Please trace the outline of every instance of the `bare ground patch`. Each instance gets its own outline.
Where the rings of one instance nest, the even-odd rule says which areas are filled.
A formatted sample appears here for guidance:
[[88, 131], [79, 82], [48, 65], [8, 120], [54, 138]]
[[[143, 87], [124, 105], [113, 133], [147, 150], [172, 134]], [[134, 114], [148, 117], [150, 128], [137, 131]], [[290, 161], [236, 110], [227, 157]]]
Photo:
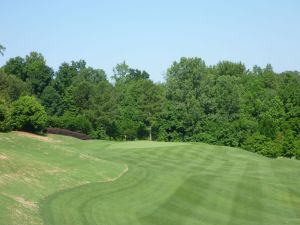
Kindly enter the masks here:
[[8, 160], [8, 157], [5, 155], [1, 155], [0, 153], [0, 160]]
[[0, 185], [6, 185], [15, 182], [21, 182], [25, 184], [33, 185], [37, 187], [39, 187], [41, 184], [40, 180], [42, 176], [46, 176], [60, 173], [64, 173], [67, 171], [58, 167], [51, 167], [40, 169], [33, 169], [29, 167], [27, 167], [23, 170], [22, 170], [15, 172], [0, 174]]
[[1, 174], [0, 177], [0, 185], [6, 185], [10, 183], [17, 182], [15, 181], [21, 182], [27, 184], [34, 185], [38, 185], [39, 183], [39, 179], [37, 178], [41, 175], [39, 174], [32, 174], [32, 175], [27, 172], [18, 172], [16, 173], [9, 173]]
[[63, 173], [67, 171], [58, 167], [54, 167], [56, 168], [47, 169], [46, 168], [45, 173], [50, 174]]
[[34, 201], [27, 200], [20, 196], [17, 196], [5, 193], [2, 193], [3, 195], [12, 199], [21, 204], [23, 207], [31, 209], [35, 209], [39, 207], [38, 206], [37, 203], [33, 202]]
[[100, 158], [94, 157], [86, 154], [80, 153], [79, 157], [82, 159], [90, 160], [95, 161], [102, 161]]
[[55, 143], [60, 142], [60, 141], [52, 139], [52, 138], [46, 136], [42, 136], [26, 132], [20, 131], [14, 131], [20, 136], [27, 137], [39, 140], [41, 141]]

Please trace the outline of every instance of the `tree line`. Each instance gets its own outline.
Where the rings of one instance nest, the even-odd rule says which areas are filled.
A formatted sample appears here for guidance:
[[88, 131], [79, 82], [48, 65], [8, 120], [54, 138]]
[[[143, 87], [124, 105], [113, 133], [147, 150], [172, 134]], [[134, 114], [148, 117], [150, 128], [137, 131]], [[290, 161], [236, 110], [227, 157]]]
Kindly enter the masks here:
[[215, 65], [209, 66], [200, 58], [182, 58], [171, 65], [165, 74], [165, 83], [156, 83], [149, 79], [149, 75], [146, 71], [132, 68], [124, 62], [116, 65], [113, 70], [112, 82], [110, 82], [104, 70], [87, 66], [85, 60], [63, 62], [57, 71], [48, 66], [42, 54], [36, 52], [32, 52], [24, 57], [10, 58], [0, 70], [0, 131], [16, 130], [41, 131], [47, 127], [55, 127], [81, 132], [98, 139], [125, 140], [148, 139], [163, 141], [180, 141], [199, 142], [238, 147], [270, 157], [276, 157], [280, 156], [300, 158], [300, 74], [296, 71], [288, 71], [281, 73], [274, 72], [270, 64], [263, 68], [256, 66], [247, 70], [244, 64], [227, 61], [222, 61]]

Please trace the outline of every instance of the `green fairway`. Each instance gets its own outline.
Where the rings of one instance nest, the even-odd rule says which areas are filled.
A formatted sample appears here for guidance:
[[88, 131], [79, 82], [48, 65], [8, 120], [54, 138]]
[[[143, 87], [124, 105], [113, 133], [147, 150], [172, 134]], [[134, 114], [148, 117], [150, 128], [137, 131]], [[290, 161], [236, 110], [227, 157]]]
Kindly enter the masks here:
[[131, 142], [83, 141], [68, 137], [51, 135], [41, 138], [21, 133], [0, 133], [0, 225], [20, 224], [29, 225], [35, 224], [56, 225], [139, 225], [251, 225], [300, 225], [300, 161], [287, 159], [271, 159], [238, 149], [199, 143], [168, 143], [141, 141]]

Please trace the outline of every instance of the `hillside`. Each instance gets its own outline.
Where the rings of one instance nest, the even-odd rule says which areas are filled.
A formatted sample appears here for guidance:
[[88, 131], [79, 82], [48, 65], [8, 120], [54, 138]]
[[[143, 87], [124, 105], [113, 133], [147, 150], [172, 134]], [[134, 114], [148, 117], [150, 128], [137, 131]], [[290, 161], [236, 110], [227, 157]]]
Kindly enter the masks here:
[[168, 143], [141, 141], [131, 142], [83, 141], [68, 137], [52, 135], [42, 137], [20, 132], [0, 133], [0, 224], [10, 225], [14, 224], [77, 225], [90, 224], [133, 225], [137, 224], [146, 225], [192, 225], [196, 224], [241, 225], [256, 224], [265, 225], [300, 224], [300, 161], [282, 158], [271, 159], [239, 149], [198, 143]]

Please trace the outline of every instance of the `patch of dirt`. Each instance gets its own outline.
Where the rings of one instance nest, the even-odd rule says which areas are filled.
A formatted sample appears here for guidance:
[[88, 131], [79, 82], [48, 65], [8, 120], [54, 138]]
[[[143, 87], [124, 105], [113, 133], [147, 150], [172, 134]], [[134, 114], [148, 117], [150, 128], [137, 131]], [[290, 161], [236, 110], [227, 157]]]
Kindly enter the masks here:
[[53, 140], [52, 138], [44, 136], [42, 136], [31, 133], [20, 131], [16, 131], [16, 133], [20, 136], [32, 138], [37, 139], [41, 141], [48, 142], [61, 142], [57, 140]]
[[0, 155], [0, 160], [8, 160], [8, 157], [5, 155]]
[[66, 172], [66, 171], [60, 168], [56, 167], [54, 168], [45, 170], [45, 173], [49, 174], [53, 174]]
[[36, 178], [40, 175], [39, 174], [33, 175], [31, 175], [27, 173], [23, 172], [24, 173], [11, 173], [1, 174], [0, 177], [0, 185], [6, 185], [17, 181], [20, 182], [32, 185], [37, 185], [39, 184], [39, 180]]
[[19, 175], [16, 173], [13, 173], [9, 174], [4, 174], [0, 175], [0, 185], [5, 185], [11, 182], [12, 181], [17, 179], [18, 177], [19, 179]]
[[38, 206], [37, 203], [34, 202], [29, 200], [25, 200], [24, 198], [20, 196], [10, 195], [11, 194], [1, 193], [4, 195], [14, 200], [22, 205], [23, 207], [31, 209], [35, 209], [39, 207]]
[[35, 208], [31, 209], [23, 207], [23, 205], [17, 203], [15, 205], [8, 207], [9, 215], [11, 219], [11, 224], [14, 225], [29, 225], [27, 224], [34, 225], [39, 225], [43, 224], [42, 220], [41, 219], [38, 215], [38, 208]]

